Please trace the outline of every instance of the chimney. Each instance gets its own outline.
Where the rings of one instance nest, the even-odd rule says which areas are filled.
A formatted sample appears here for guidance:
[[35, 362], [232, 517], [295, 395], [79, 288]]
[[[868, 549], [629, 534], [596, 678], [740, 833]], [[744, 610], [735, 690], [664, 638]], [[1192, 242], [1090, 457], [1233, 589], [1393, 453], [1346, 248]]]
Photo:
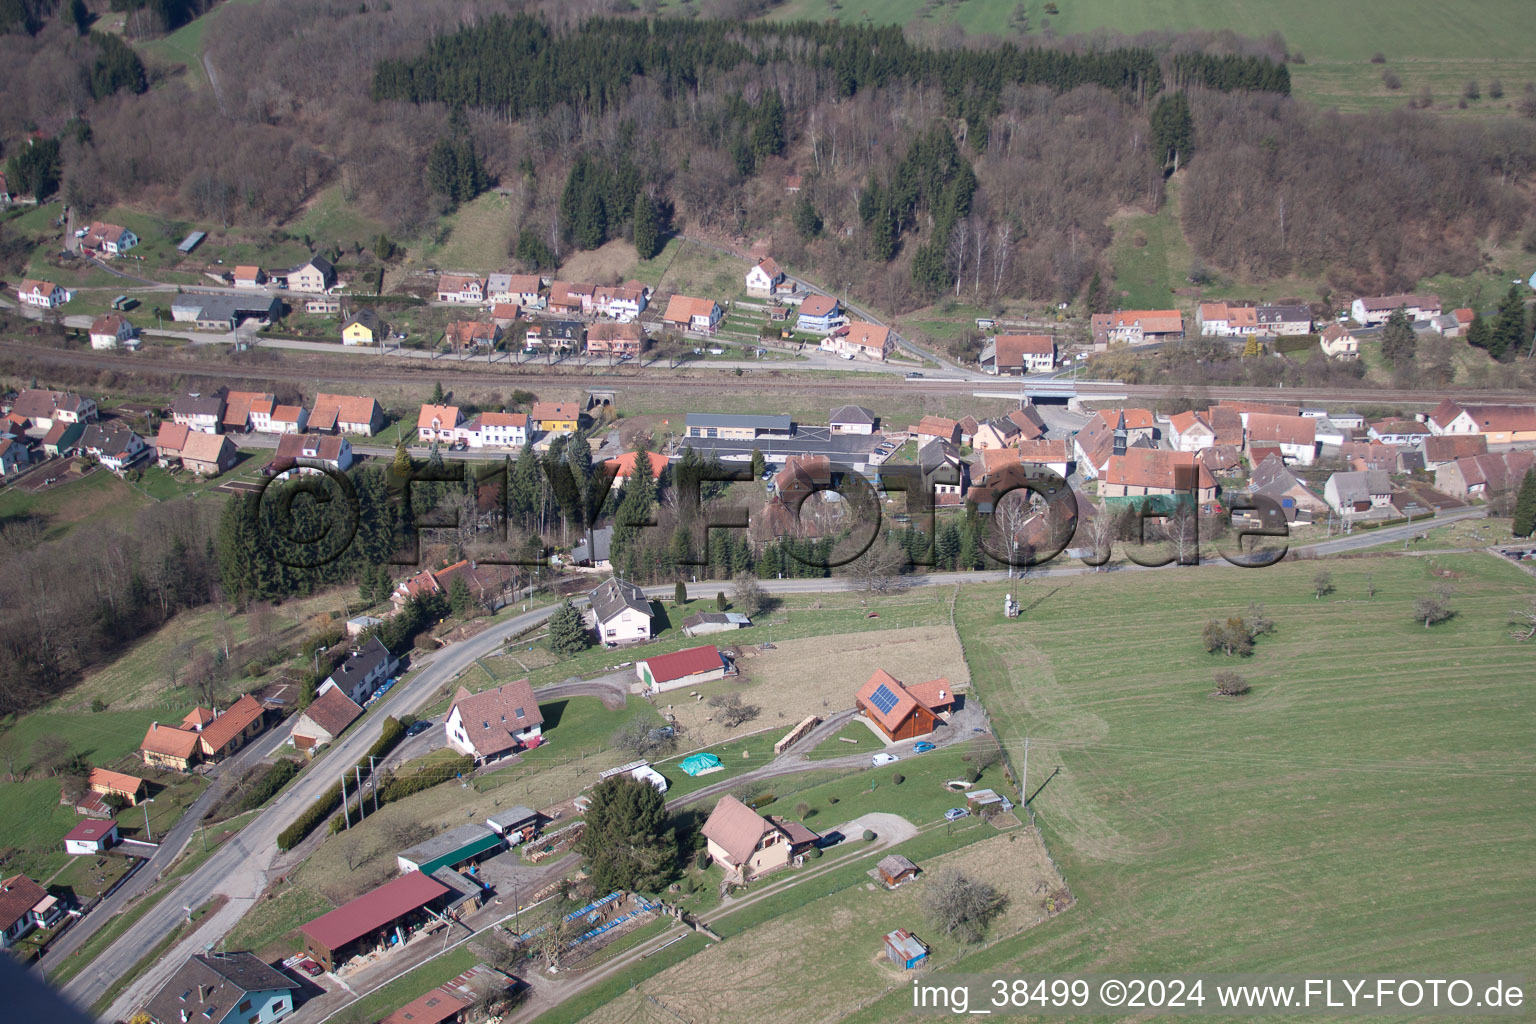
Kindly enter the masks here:
[[197, 995], [199, 1004], [207, 1001], [210, 987], [200, 982], [197, 987]]

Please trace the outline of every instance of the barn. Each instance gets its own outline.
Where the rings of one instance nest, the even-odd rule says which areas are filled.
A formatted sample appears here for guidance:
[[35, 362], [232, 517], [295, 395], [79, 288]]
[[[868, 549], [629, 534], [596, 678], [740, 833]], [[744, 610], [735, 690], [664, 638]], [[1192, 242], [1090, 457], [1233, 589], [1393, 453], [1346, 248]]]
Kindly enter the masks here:
[[636, 661], [636, 672], [639, 679], [652, 694], [720, 679], [734, 672], [734, 667], [715, 645], [707, 645]]
[[929, 954], [929, 948], [914, 935], [905, 929], [897, 929], [884, 935], [884, 946], [887, 957], [903, 969], [915, 969]]
[[411, 871], [301, 926], [306, 953], [331, 972], [355, 955], [374, 948], [406, 942], [417, 927], [435, 916], [436, 908], [444, 904], [452, 890], [420, 871]]
[[420, 872], [431, 875], [439, 866], [453, 868], [465, 863], [477, 861], [502, 850], [503, 840], [499, 834], [483, 824], [470, 823], [445, 832], [397, 854], [397, 864], [401, 872]]

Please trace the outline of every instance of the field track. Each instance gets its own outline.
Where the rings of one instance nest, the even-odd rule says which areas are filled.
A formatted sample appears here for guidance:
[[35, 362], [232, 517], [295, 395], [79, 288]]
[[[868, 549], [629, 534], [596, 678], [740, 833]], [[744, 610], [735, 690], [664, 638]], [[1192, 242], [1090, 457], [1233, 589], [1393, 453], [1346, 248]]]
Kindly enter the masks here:
[[[693, 388], [711, 391], [819, 391], [833, 393], [967, 394], [978, 391], [1003, 392], [1019, 384], [1015, 380], [907, 381], [894, 377], [886, 381], [868, 373], [857, 379], [786, 374], [782, 371], [756, 372], [738, 378], [723, 372], [687, 376], [674, 371], [642, 371], [620, 374], [557, 371], [536, 373], [457, 366], [448, 361], [403, 361], [384, 367], [357, 366], [357, 356], [308, 366], [276, 364], [252, 367], [232, 362], [198, 362], [143, 354], [131, 355], [91, 350], [65, 350], [38, 347], [11, 340], [0, 340], [0, 353], [22, 357], [37, 365], [139, 374], [154, 373], [205, 378], [223, 383], [242, 381], [262, 382], [413, 385], [440, 380], [448, 388], [480, 385], [583, 388], [602, 386], [639, 390]], [[1431, 390], [1377, 389], [1268, 388], [1208, 386], [1201, 389], [1215, 399], [1326, 403], [1417, 403], [1433, 405], [1445, 398], [1485, 402], [1530, 402], [1529, 394], [1519, 391], [1478, 391], [1456, 388]], [[1077, 389], [1085, 399], [1100, 395], [1152, 401], [1184, 389], [1172, 386], [1081, 382]]]

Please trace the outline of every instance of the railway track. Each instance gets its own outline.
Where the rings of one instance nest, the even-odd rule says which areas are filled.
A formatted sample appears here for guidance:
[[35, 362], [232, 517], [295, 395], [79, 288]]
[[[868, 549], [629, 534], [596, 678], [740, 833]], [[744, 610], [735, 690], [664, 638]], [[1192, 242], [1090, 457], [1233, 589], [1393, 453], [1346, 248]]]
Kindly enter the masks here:
[[[830, 378], [784, 370], [754, 371], [738, 377], [727, 371], [710, 372], [634, 369], [624, 373], [574, 372], [553, 368], [537, 371], [458, 365], [450, 360], [361, 365], [359, 357], [307, 357], [309, 364], [285, 362], [255, 366], [230, 360], [202, 361], [173, 358], [146, 352], [131, 355], [112, 352], [42, 347], [13, 339], [0, 339], [0, 354], [24, 359], [37, 368], [62, 367], [93, 371], [110, 370], [130, 374], [162, 374], [204, 378], [220, 383], [234, 382], [351, 385], [362, 383], [412, 385], [440, 381], [448, 388], [495, 385], [580, 389], [601, 386], [639, 390], [692, 388], [708, 391], [813, 391], [836, 395], [890, 392], [943, 395], [966, 394], [977, 391], [1003, 392], [1023, 383], [1005, 378], [971, 381], [909, 381], [895, 377]], [[1535, 396], [1516, 390], [1482, 391], [1454, 388], [1439, 390], [1380, 389], [1268, 388], [1236, 386], [1208, 386], [1201, 389], [1213, 399], [1325, 404], [1351, 403], [1370, 404], [1397, 403], [1433, 405], [1446, 398], [1484, 402], [1531, 402]], [[1185, 389], [1174, 386], [1085, 382], [1077, 385], [1081, 397], [1124, 396], [1128, 400], [1154, 401]]]

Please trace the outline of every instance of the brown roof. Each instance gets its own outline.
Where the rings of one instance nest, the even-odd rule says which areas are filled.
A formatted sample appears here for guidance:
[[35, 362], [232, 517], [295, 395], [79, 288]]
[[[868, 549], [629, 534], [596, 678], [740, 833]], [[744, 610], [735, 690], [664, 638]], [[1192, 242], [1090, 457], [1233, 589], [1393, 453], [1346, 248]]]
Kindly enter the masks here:
[[327, 462], [339, 462], [341, 450], [346, 438], [309, 433], [296, 434], [291, 433], [280, 436], [272, 464], [279, 469], [288, 468], [294, 460], [302, 458], [313, 458]]
[[629, 341], [638, 342], [644, 340], [644, 335], [640, 325], [633, 323], [615, 323], [596, 323], [588, 329], [588, 340], [606, 343], [614, 341]]
[[258, 408], [262, 411], [269, 411], [275, 400], [272, 394], [232, 391], [227, 393], [223, 424], [229, 427], [244, 428], [252, 412]]
[[145, 781], [138, 777], [98, 767], [93, 767], [90, 772], [88, 782], [93, 787], [100, 786], [111, 792], [130, 794], [135, 794], [145, 785]]
[[0, 881], [0, 930], [7, 930], [18, 922], [35, 906], [48, 895], [45, 889], [27, 876], [18, 874]]
[[244, 695], [210, 723], [204, 727], [200, 735], [205, 745], [216, 752], [221, 749], [233, 740], [252, 724], [261, 718], [263, 713], [262, 705], [251, 694]]
[[542, 282], [538, 275], [510, 275], [507, 284], [507, 292], [521, 294], [537, 294], [540, 290]]
[[534, 693], [526, 678], [472, 695], [461, 686], [449, 710], [458, 709], [464, 731], [477, 752], [483, 756], [507, 750], [516, 744], [512, 733], [543, 724], [543, 718]]
[[1360, 298], [1365, 309], [1373, 311], [1391, 311], [1401, 306], [1423, 309], [1429, 308], [1440, 309], [1441, 301], [1438, 295], [1428, 294], [1400, 293], [1391, 295]]
[[1226, 472], [1240, 468], [1242, 460], [1238, 447], [1234, 445], [1215, 444], [1206, 447], [1199, 452], [1197, 456], [1201, 462], [1213, 475], [1218, 472]]
[[104, 334], [118, 336], [127, 322], [126, 318], [116, 313], [109, 313], [98, 317], [93, 320], [90, 330], [90, 334]]
[[757, 266], [761, 267], [766, 274], [772, 279], [776, 279], [782, 276], [783, 272], [777, 263], [770, 257], [764, 257], [758, 261]]
[[197, 731], [207, 724], [213, 721], [216, 716], [215, 712], [208, 708], [196, 706], [182, 719], [181, 728], [185, 730]]
[[410, 871], [301, 926], [300, 931], [319, 945], [333, 952], [428, 904], [450, 891], [446, 886], [420, 871]]
[[1202, 415], [1194, 411], [1188, 411], [1170, 415], [1170, 427], [1173, 432], [1183, 436], [1198, 427], [1214, 436], [1214, 431], [1206, 421]]
[[1066, 440], [1038, 440], [1021, 440], [1014, 451], [1018, 462], [1040, 464], [1063, 463], [1069, 459]]
[[239, 265], [234, 268], [233, 275], [233, 279], [237, 281], [249, 281], [256, 282], [262, 275], [261, 268], [257, 266], [245, 265]]
[[1008, 413], [1007, 419], [1019, 427], [1025, 437], [1031, 439], [1044, 435], [1048, 431], [1042, 418], [1033, 406], [1027, 406], [1022, 409]]
[[717, 304], [712, 300], [678, 295], [672, 295], [669, 300], [663, 319], [672, 323], [689, 323], [695, 317], [709, 317]]
[[1224, 400], [1218, 403], [1219, 407], [1232, 409], [1240, 413], [1260, 413], [1274, 415], [1295, 417], [1300, 415], [1300, 406], [1280, 403], [1267, 403], [1231, 400]]
[[579, 417], [579, 408], [576, 402], [557, 402], [541, 401], [534, 404], [529, 413], [530, 419], [536, 422], [549, 421], [576, 421]]
[[1485, 437], [1479, 434], [1467, 436], [1435, 436], [1424, 439], [1424, 455], [1426, 462], [1442, 463], [1486, 453], [1488, 444]]
[[829, 296], [812, 294], [806, 297], [801, 303], [799, 308], [801, 315], [816, 316], [826, 316], [838, 308], [838, 302], [836, 298]]
[[227, 449], [233, 450], [233, 445], [227, 437], [221, 434], [213, 434], [197, 431], [191, 431], [179, 451], [184, 462], [217, 463], [222, 460]]
[[160, 423], [154, 444], [159, 451], [180, 453], [187, 443], [190, 427], [166, 419]]
[[1184, 474], [1192, 470], [1197, 489], [1207, 489], [1216, 486], [1207, 468], [1192, 454], [1158, 449], [1130, 449], [1124, 456], [1110, 456], [1104, 475], [1106, 484], [1174, 490], [1189, 489], [1189, 479]]
[[1517, 431], [1536, 431], [1536, 406], [1502, 405], [1463, 405], [1462, 409], [1470, 416], [1478, 428], [1484, 432]]
[[736, 865], [744, 864], [756, 850], [764, 835], [774, 830], [773, 824], [735, 797], [727, 794], [718, 801], [702, 829], [703, 835], [725, 851]]
[[1316, 438], [1316, 420], [1310, 417], [1275, 415], [1254, 412], [1249, 415], [1247, 429], [1249, 444], [1259, 443], [1305, 445], [1314, 445]]
[[1217, 406], [1207, 409], [1204, 418], [1214, 432], [1216, 443], [1241, 446], [1244, 440], [1244, 430], [1239, 410], [1226, 406]]
[[1023, 366], [1025, 355], [1053, 355], [1055, 350], [1054, 340], [1047, 335], [999, 335], [994, 339], [995, 349], [995, 364], [998, 368]]
[[337, 686], [332, 686], [313, 700], [304, 711], [302, 715], [333, 737], [339, 736], [354, 720], [362, 714], [362, 708]]
[[377, 403], [373, 397], [320, 393], [315, 396], [310, 425], [311, 429], [326, 429], [344, 423], [356, 423], [367, 424], [373, 421]]
[[1126, 310], [1109, 314], [1109, 322], [1112, 327], [1118, 328], [1139, 323], [1144, 333], [1177, 333], [1183, 330], [1182, 314], [1175, 310]]
[[860, 346], [883, 351], [887, 345], [890, 332], [888, 327], [859, 321], [855, 321], [838, 330], [837, 336]]
[[441, 275], [438, 280], [437, 291], [453, 293], [461, 292], [471, 285], [480, 285], [483, 289], [483, 282], [477, 277], [470, 275]]
[[153, 722], [147, 731], [140, 750], [151, 753], [182, 759], [190, 759], [198, 748], [200, 733], [179, 729]]
[[381, 1024], [442, 1024], [473, 1005], [474, 1001], [467, 996], [452, 992], [444, 987], [437, 987], [401, 1007], [383, 1020]]
[[456, 345], [494, 342], [500, 336], [500, 330], [493, 322], [455, 321], [448, 324], [445, 330], [445, 336]]
[[[883, 669], [877, 669], [856, 694], [856, 705], [866, 710], [869, 715], [885, 727], [888, 732], [894, 733], [920, 703], [902, 683]], [[897, 699], [884, 710], [871, 702], [871, 698], [882, 685]]]
[[958, 426], [957, 421], [949, 418], [929, 415], [925, 415], [914, 429], [914, 433], [922, 435], [930, 435], [948, 439], [952, 438]]
[[304, 411], [301, 406], [293, 405], [277, 405], [272, 410], [270, 418], [273, 422], [285, 423], [289, 422], [297, 423]]
[[941, 711], [949, 709], [954, 704], [954, 692], [947, 677], [940, 677], [926, 682], [905, 685], [905, 689], [918, 701], [933, 711]]

